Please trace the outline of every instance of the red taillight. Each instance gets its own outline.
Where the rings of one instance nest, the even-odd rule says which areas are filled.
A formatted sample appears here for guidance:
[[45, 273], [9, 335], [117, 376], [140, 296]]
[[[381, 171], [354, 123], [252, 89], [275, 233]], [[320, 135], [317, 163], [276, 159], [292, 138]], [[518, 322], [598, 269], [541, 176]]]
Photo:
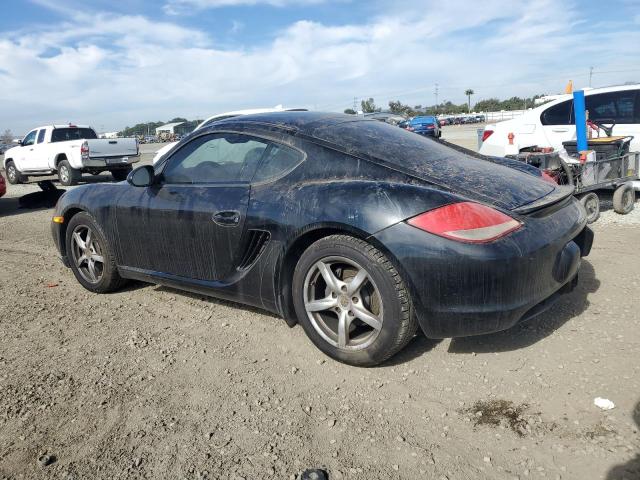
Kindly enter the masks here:
[[467, 243], [488, 243], [521, 228], [522, 224], [518, 221], [492, 208], [481, 204], [470, 202], [461, 202], [437, 208], [419, 215], [408, 220], [409, 224], [424, 231], [450, 239]]
[[435, 125], [427, 125], [427, 129], [435, 129]]
[[494, 132], [493, 130], [485, 129], [482, 136], [482, 140], [483, 142], [491, 136]]
[[82, 158], [87, 158], [89, 155], [89, 147], [88, 142], [85, 141], [81, 146], [80, 150]]

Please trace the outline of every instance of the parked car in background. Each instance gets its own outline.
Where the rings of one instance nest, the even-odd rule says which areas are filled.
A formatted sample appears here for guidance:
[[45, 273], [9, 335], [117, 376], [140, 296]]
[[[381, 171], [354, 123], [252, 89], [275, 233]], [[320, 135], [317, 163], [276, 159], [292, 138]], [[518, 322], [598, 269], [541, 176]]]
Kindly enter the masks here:
[[[480, 153], [491, 156], [504, 156], [508, 154], [514, 155], [538, 147], [551, 147], [555, 150], [563, 150], [563, 142], [576, 139], [575, 118], [573, 107], [573, 98], [570, 94], [527, 111], [520, 117], [498, 123], [485, 125]], [[613, 136], [633, 136], [630, 151], [640, 151], [640, 84], [629, 85], [589, 89], [585, 89], [585, 102], [590, 120], [609, 125], [613, 124]]]
[[[273, 108], [252, 109], [233, 111], [219, 114], [209, 117], [199, 124], [194, 130], [195, 132], [218, 121], [234, 117], [255, 114], [276, 112], [289, 111], [307, 111], [304, 109], [284, 109], [282, 105], [279, 105]], [[152, 161], [155, 165], [162, 157], [176, 146], [180, 141], [174, 141], [164, 146], [157, 151]]]
[[1, 173], [0, 175], [0, 197], [1, 197], [6, 194], [6, 182]]
[[431, 136], [437, 138], [441, 137], [441, 132], [439, 123], [435, 116], [418, 116], [411, 119], [408, 125], [407, 130], [421, 135], [427, 136]]
[[98, 139], [96, 132], [90, 126], [64, 125], [50, 125], [36, 128], [27, 134], [19, 145], [6, 151], [3, 162], [8, 181], [13, 184], [26, 182], [29, 176], [42, 176], [57, 173], [60, 183], [64, 185], [74, 185], [79, 181], [83, 172], [95, 174], [108, 170], [116, 180], [124, 180], [132, 168], [131, 165], [139, 160], [138, 142], [133, 138]]
[[69, 190], [58, 201], [52, 223], [53, 238], [62, 258], [83, 287], [98, 294], [117, 290], [128, 278], [160, 284], [256, 306], [282, 315], [292, 327], [298, 321], [314, 344], [332, 358], [352, 365], [371, 366], [390, 358], [410, 341], [420, 326], [428, 338], [440, 338], [483, 334], [503, 330], [544, 311], [557, 296], [574, 288], [582, 257], [589, 253], [593, 233], [587, 228], [584, 208], [572, 196], [573, 188], [543, 180], [540, 170], [514, 160], [480, 158], [385, 123], [351, 115], [304, 112], [281, 112], [224, 119], [198, 130], [156, 164], [137, 167], [125, 183], [100, 183]]

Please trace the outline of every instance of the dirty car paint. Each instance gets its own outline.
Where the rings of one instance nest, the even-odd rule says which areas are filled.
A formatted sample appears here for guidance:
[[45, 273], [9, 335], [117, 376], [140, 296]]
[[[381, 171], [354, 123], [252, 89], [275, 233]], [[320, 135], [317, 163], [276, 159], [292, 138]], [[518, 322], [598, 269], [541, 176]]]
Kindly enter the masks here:
[[[304, 161], [278, 178], [259, 183], [247, 182], [230, 185], [193, 184], [180, 186], [162, 184], [162, 171], [171, 154], [156, 166], [157, 183], [149, 187], [135, 187], [126, 183], [86, 185], [67, 192], [58, 203], [55, 214], [67, 217], [80, 210], [93, 214], [115, 252], [120, 275], [229, 299], [277, 312], [294, 325], [295, 321], [291, 305], [291, 268], [302, 248], [321, 236], [341, 232], [367, 240], [390, 257], [410, 289], [416, 314], [425, 333], [433, 337], [471, 335], [508, 328], [573, 281], [580, 265], [580, 257], [590, 253], [579, 244], [586, 228], [584, 211], [577, 201], [554, 194], [554, 187], [533, 174], [510, 167], [508, 162], [490, 162], [377, 121], [355, 120], [350, 116], [304, 112], [286, 112], [250, 116], [222, 121], [198, 132], [198, 136], [221, 131], [244, 133], [297, 149], [305, 154]], [[404, 221], [421, 213], [458, 201], [478, 201], [510, 214], [524, 225], [519, 231], [486, 245], [469, 245], [439, 237], [410, 226]], [[218, 210], [235, 210], [241, 215], [234, 227], [216, 226], [210, 216]], [[52, 224], [53, 237], [65, 261], [64, 225]], [[516, 209], [536, 201], [536, 212], [521, 214]]]

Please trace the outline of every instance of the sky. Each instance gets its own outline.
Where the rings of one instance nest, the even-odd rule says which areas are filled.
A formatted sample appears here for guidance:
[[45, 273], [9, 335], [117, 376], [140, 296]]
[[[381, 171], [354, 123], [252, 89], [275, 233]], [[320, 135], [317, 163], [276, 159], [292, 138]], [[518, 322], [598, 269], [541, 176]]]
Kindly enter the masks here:
[[439, 101], [465, 102], [465, 89], [475, 90], [472, 100], [559, 93], [571, 79], [576, 87], [588, 86], [591, 66], [593, 87], [640, 81], [640, 0], [496, 0], [470, 1], [440, 0], [151, 0], [4, 0], [0, 20], [0, 132], [10, 128], [17, 136], [38, 125], [69, 122], [91, 125], [101, 131], [114, 131], [140, 122], [166, 120], [179, 116], [194, 119], [238, 109], [282, 106], [339, 112], [354, 105], [354, 99], [373, 97], [383, 108], [391, 99], [414, 105], [434, 105], [437, 83]]

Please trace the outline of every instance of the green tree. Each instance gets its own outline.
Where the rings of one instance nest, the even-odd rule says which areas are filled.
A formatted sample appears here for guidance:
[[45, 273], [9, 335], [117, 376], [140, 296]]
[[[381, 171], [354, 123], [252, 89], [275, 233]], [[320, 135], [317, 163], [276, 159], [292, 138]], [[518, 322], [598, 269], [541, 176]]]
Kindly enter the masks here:
[[369, 99], [361, 101], [361, 106], [363, 114], [364, 113], [373, 113], [379, 111], [380, 111], [380, 109], [376, 107], [375, 103], [373, 98], [369, 98]]
[[351, 115], [355, 115], [357, 112], [351, 108], [348, 108], [344, 110], [344, 113], [347, 114]]
[[465, 92], [465, 94], [468, 98], [467, 107], [468, 105], [468, 113], [470, 113], [471, 107], [471, 95], [475, 94], [473, 89], [467, 89]]

